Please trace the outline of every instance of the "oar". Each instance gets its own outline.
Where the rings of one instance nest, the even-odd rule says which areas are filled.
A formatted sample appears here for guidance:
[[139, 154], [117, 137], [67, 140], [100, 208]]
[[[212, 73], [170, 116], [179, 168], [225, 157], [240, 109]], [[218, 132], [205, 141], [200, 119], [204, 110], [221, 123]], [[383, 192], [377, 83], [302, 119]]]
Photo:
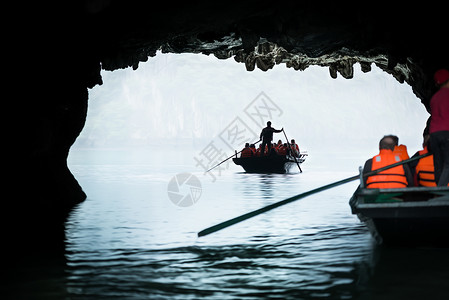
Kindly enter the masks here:
[[[274, 203], [261, 208], [215, 225], [210, 227], [203, 230], [198, 233], [198, 237], [204, 236], [215, 232], [258, 215], [284, 205], [295, 201], [331, 188], [336, 187], [349, 182], [359, 179], [361, 175], [356, 175], [339, 181], [308, 191]], [[426, 154], [418, 156], [413, 157], [407, 160], [401, 161], [397, 163], [369, 172], [363, 175], [363, 177], [371, 176], [391, 168], [411, 162], [422, 158], [431, 155], [430, 153], [426, 153]]]
[[[240, 154], [243, 150], [242, 148], [242, 150], [238, 152], [227, 158], [218, 164], [211, 168], [204, 173], [206, 173], [217, 167], [226, 161], [235, 156], [238, 154]], [[262, 140], [260, 140], [258, 141], [252, 144], [254, 144], [254, 145], [260, 142]]]
[[[298, 162], [296, 159], [296, 155], [295, 157], [294, 153], [291, 153], [294, 155], [292, 155], [300, 171], [301, 174], [302, 172], [302, 171]], [[282, 130], [287, 141], [287, 144], [290, 150], [292, 150], [290, 146], [289, 141], [287, 137], [284, 129], [282, 129]]]

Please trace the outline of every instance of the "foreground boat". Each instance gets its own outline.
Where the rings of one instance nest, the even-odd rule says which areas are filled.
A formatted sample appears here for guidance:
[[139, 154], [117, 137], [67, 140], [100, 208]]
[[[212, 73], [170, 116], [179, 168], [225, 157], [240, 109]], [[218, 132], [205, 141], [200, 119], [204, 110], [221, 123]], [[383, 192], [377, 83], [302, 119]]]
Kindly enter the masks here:
[[301, 153], [296, 159], [289, 155], [280, 155], [274, 154], [274, 155], [258, 157], [238, 158], [233, 158], [234, 163], [243, 167], [244, 170], [248, 173], [278, 173], [282, 174], [290, 172], [292, 168], [297, 168], [297, 163], [300, 164], [304, 162], [308, 153]]
[[366, 223], [374, 238], [380, 243], [395, 245], [438, 246], [449, 247], [449, 187], [409, 187], [411, 188], [389, 189], [372, 189], [358, 188], [350, 200], [351, 212], [357, 215], [360, 220]]

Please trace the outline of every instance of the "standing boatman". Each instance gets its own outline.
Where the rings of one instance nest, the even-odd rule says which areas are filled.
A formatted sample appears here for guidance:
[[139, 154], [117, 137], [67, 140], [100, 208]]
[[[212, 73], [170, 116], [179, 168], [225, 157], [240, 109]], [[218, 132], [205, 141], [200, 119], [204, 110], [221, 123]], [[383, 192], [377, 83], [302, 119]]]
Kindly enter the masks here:
[[267, 145], [268, 151], [267, 149], [267, 154], [270, 154], [271, 150], [273, 137], [273, 133], [279, 133], [283, 131], [283, 127], [281, 130], [277, 130], [271, 127], [271, 121], [268, 121], [267, 123], [267, 127], [263, 128], [260, 135], [260, 139], [262, 140], [261, 148], [261, 156], [265, 155], [264, 154], [265, 149], [265, 145]]
[[432, 97], [430, 101], [431, 117], [429, 130], [430, 134], [430, 145], [433, 156], [435, 172], [435, 179], [438, 186], [447, 186], [449, 183], [449, 71], [446, 69], [441, 69], [436, 72], [434, 76], [435, 83], [440, 88]]

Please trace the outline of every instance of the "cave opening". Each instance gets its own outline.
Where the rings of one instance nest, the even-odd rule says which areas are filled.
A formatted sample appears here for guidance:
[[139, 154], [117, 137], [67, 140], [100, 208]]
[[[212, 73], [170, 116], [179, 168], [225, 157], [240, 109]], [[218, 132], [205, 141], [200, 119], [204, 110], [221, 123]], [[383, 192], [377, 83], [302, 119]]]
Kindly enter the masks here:
[[[358, 145], [362, 140], [374, 140], [383, 134], [392, 133], [404, 138], [404, 143], [411, 144], [414, 149], [421, 146], [421, 134], [429, 114], [416, 96], [409, 85], [400, 82], [374, 65], [369, 67], [372, 70], [364, 73], [360, 64], [355, 65], [353, 79], [344, 79], [341, 75], [334, 79], [330, 77], [328, 67], [311, 66], [304, 71], [297, 71], [282, 64], [265, 72], [258, 69], [248, 72], [241, 64], [236, 64], [232, 59], [221, 60], [214, 57], [199, 54], [159, 54], [140, 65], [137, 71], [129, 69], [102, 72], [104, 84], [89, 90], [88, 120], [74, 147], [150, 146], [159, 144], [161, 140], [171, 145], [178, 143], [194, 142], [198, 146], [199, 141], [214, 138], [237, 117], [242, 119], [252, 114], [254, 118], [272, 118], [281, 127], [285, 125], [295, 136], [301, 136], [305, 143], [318, 148], [320, 144], [335, 137], [339, 139], [355, 140]], [[262, 93], [278, 107], [278, 112], [260, 111], [259, 117], [247, 107]], [[263, 126], [250, 118], [244, 121], [256, 123], [248, 129], [255, 131]], [[348, 148], [357, 144], [348, 143]]]
[[[385, 134], [396, 134], [400, 139], [400, 143], [408, 146], [410, 155], [421, 149], [422, 133], [428, 117], [428, 113], [408, 84], [399, 82], [392, 76], [374, 65], [370, 66], [371, 71], [365, 72], [360, 64], [355, 64], [352, 79], [346, 79], [341, 76], [331, 78], [328, 67], [311, 66], [303, 71], [298, 71], [281, 64], [266, 72], [256, 69], [249, 73], [242, 64], [238, 64], [232, 59], [218, 59], [212, 55], [190, 54], [164, 54], [160, 52], [135, 70], [129, 69], [102, 72], [104, 84], [89, 91], [89, 107], [86, 125], [71, 150], [68, 164], [81, 165], [83, 158], [107, 163], [106, 158], [115, 158], [119, 161], [148, 162], [150, 156], [160, 155], [158, 161], [172, 161], [185, 166], [189, 171], [202, 172], [201, 166], [194, 159], [210, 142], [220, 148], [227, 157], [242, 149], [245, 137], [257, 140], [258, 133], [269, 118], [275, 127], [283, 127], [291, 138], [295, 138], [301, 147], [311, 153], [310, 161], [315, 153], [332, 157], [332, 153], [347, 156], [369, 157], [376, 154], [378, 141]], [[102, 149], [116, 149], [121, 155], [99, 155]], [[241, 136], [226, 137], [231, 130], [241, 132]], [[354, 162], [354, 171], [362, 162]]]

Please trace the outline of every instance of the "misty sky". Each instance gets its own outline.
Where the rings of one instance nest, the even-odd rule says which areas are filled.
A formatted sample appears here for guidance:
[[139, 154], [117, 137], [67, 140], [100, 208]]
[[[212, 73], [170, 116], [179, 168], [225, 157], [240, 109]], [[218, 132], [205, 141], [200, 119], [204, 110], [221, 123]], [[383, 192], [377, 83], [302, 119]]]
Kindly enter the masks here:
[[[350, 149], [355, 147], [376, 148], [381, 137], [386, 134], [397, 134], [401, 143], [408, 145], [410, 155], [421, 148], [422, 132], [429, 114], [407, 84], [400, 84], [390, 75], [373, 66], [370, 73], [361, 73], [359, 65], [355, 65], [354, 79], [347, 80], [339, 76], [336, 80], [330, 77], [328, 69], [314, 66], [302, 71], [291, 70], [281, 64], [266, 72], [259, 70], [248, 72], [243, 64], [237, 63], [232, 59], [220, 60], [212, 56], [189, 54], [176, 55], [158, 53], [156, 57], [151, 58], [134, 72], [131, 68], [109, 72], [102, 71], [104, 84], [89, 91], [89, 110], [86, 125], [74, 147], [108, 147], [147, 146], [161, 143], [201, 145], [224, 136], [225, 131], [238, 123], [240, 129], [244, 127], [258, 136], [263, 118], [271, 119], [274, 128], [284, 127], [290, 138], [295, 138], [303, 149]], [[242, 139], [233, 141], [235, 145], [229, 145], [239, 150]], [[272, 107], [263, 111], [262, 102]], [[255, 111], [260, 113], [257, 118]]]

